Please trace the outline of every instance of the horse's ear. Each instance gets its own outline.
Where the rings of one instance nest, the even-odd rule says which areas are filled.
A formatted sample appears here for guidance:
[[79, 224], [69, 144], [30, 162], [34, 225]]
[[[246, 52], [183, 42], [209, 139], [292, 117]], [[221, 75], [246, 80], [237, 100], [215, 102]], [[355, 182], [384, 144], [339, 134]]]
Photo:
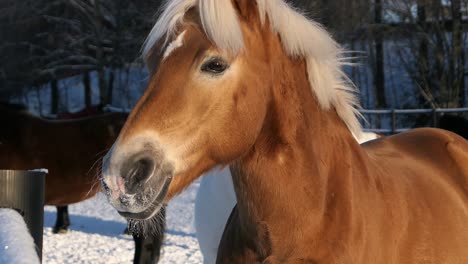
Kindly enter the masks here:
[[239, 14], [247, 20], [249, 20], [253, 18], [258, 15], [257, 1], [253, 0], [232, 0], [233, 4], [235, 8], [239, 13]]

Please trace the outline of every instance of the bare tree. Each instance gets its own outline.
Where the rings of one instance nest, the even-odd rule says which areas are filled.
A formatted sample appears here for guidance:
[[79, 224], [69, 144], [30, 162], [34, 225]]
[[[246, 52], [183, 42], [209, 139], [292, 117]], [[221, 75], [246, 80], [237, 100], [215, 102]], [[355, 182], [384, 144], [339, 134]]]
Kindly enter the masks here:
[[[386, 83], [390, 80], [386, 73], [392, 71], [392, 65], [383, 59], [388, 56], [398, 56], [402, 63], [399, 67], [407, 72], [407, 76], [413, 81], [415, 90], [419, 91], [418, 100], [421, 105], [430, 105], [436, 107], [450, 107], [462, 106], [466, 101], [465, 67], [466, 31], [468, 23], [468, 0], [453, 0], [449, 1], [435, 0], [358, 0], [354, 1], [336, 0], [323, 1], [319, 0], [298, 0], [293, 2], [302, 7], [320, 9], [309, 12], [314, 15], [316, 19], [323, 21], [341, 42], [349, 45], [353, 50], [358, 42], [361, 49], [367, 49], [367, 58], [363, 64], [369, 64], [374, 76], [365, 77], [373, 80], [374, 107], [385, 107], [388, 103], [385, 97]], [[393, 47], [400, 47], [391, 49], [384, 46], [389, 45]], [[358, 75], [353, 74], [353, 79]]]
[[[377, 30], [373, 32], [374, 37], [375, 53], [375, 59], [374, 82], [374, 93], [375, 97], [374, 102], [374, 107], [379, 108], [385, 108], [387, 105], [385, 95], [385, 80], [384, 57], [384, 41], [383, 34], [382, 30]], [[374, 21], [376, 26], [381, 27], [383, 23], [383, 0], [375, 0], [374, 7]]]
[[[401, 5], [402, 1], [388, 0], [393, 7], [398, 7], [397, 11], [408, 20], [394, 26], [398, 37], [395, 42], [403, 48], [408, 48], [412, 52], [405, 55], [402, 59], [409, 74], [421, 93], [423, 99], [432, 106], [445, 107], [455, 107], [464, 105], [465, 83], [464, 79], [465, 65], [465, 35], [463, 24], [467, 24], [463, 20], [462, 12], [467, 6], [460, 0], [455, 0], [444, 2], [437, 0], [428, 0], [406, 1], [406, 5]], [[413, 13], [414, 7], [417, 7], [417, 17]]]
[[[3, 60], [0, 66], [0, 92], [8, 94], [16, 93], [21, 94], [23, 88], [38, 87], [45, 83], [50, 83], [53, 88], [51, 94], [55, 105], [60, 101], [56, 80], [75, 75], [83, 74], [86, 105], [91, 104], [91, 91], [90, 72], [96, 72], [98, 77], [98, 83], [100, 94], [100, 102], [104, 104], [111, 102], [115, 71], [129, 66], [138, 57], [141, 44], [154, 22], [154, 14], [158, 6], [158, 2], [138, 0], [129, 1], [119, 0], [26, 0], [22, 1], [4, 0], [0, 2], [0, 54]], [[52, 106], [55, 110], [58, 106]]]

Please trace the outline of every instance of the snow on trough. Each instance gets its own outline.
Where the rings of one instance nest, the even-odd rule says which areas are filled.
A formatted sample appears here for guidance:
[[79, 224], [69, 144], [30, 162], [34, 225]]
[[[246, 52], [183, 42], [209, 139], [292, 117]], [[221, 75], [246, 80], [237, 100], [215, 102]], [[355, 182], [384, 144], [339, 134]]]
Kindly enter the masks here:
[[40, 263], [39, 258], [36, 252], [34, 242], [22, 217], [19, 213], [11, 209], [0, 209], [0, 263], [31, 264]]

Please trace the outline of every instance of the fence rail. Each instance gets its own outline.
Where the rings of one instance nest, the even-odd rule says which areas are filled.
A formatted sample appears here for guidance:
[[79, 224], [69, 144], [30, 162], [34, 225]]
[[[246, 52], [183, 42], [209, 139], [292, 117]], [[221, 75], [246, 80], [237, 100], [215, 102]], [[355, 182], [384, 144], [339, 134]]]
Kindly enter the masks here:
[[438, 122], [438, 118], [440, 114], [449, 113], [468, 113], [468, 108], [435, 108], [433, 109], [384, 109], [380, 110], [362, 109], [360, 111], [361, 114], [370, 116], [373, 115], [380, 116], [385, 115], [389, 115], [391, 118], [391, 129], [387, 129], [377, 128], [379, 129], [371, 128], [365, 128], [364, 131], [373, 132], [383, 134], [393, 134], [401, 132], [408, 130], [413, 128], [397, 128], [397, 115], [420, 114], [432, 114], [432, 125], [437, 128]]
[[[373, 128], [364, 128], [364, 131], [369, 132], [373, 132], [381, 134], [393, 134], [403, 132], [413, 128], [397, 128], [397, 115], [420, 114], [432, 114], [432, 125], [437, 128], [437, 123], [439, 115], [445, 113], [468, 113], [468, 108], [435, 108], [433, 109], [380, 109], [376, 110], [368, 109], [361, 109], [360, 113], [364, 115], [374, 115], [378, 116], [387, 115], [391, 116], [391, 129]], [[130, 113], [131, 109], [121, 108], [109, 105], [104, 106], [104, 111]]]

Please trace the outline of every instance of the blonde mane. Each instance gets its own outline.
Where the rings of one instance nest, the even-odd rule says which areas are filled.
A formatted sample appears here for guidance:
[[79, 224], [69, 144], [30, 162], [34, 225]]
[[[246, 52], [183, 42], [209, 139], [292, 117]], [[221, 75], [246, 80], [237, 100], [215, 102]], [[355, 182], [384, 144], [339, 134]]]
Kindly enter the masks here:
[[[359, 104], [356, 94], [356, 90], [342, 70], [342, 66], [347, 63], [341, 48], [326, 31], [317, 23], [307, 18], [282, 0], [256, 0], [262, 24], [269, 20], [273, 30], [279, 34], [285, 50], [290, 56], [306, 58], [308, 70], [308, 76], [311, 88], [315, 94], [322, 109], [327, 110], [333, 107], [352, 133], [358, 136], [363, 132], [358, 119], [361, 115], [358, 111]], [[186, 13], [190, 8], [198, 6], [199, 13], [205, 33], [218, 48], [235, 53], [239, 52], [244, 46], [243, 37], [238, 16], [230, 0], [172, 0], [165, 3], [162, 13], [147, 38], [143, 47], [143, 55], [146, 59], [155, 45], [163, 40], [164, 47], [170, 37], [174, 36]]]

